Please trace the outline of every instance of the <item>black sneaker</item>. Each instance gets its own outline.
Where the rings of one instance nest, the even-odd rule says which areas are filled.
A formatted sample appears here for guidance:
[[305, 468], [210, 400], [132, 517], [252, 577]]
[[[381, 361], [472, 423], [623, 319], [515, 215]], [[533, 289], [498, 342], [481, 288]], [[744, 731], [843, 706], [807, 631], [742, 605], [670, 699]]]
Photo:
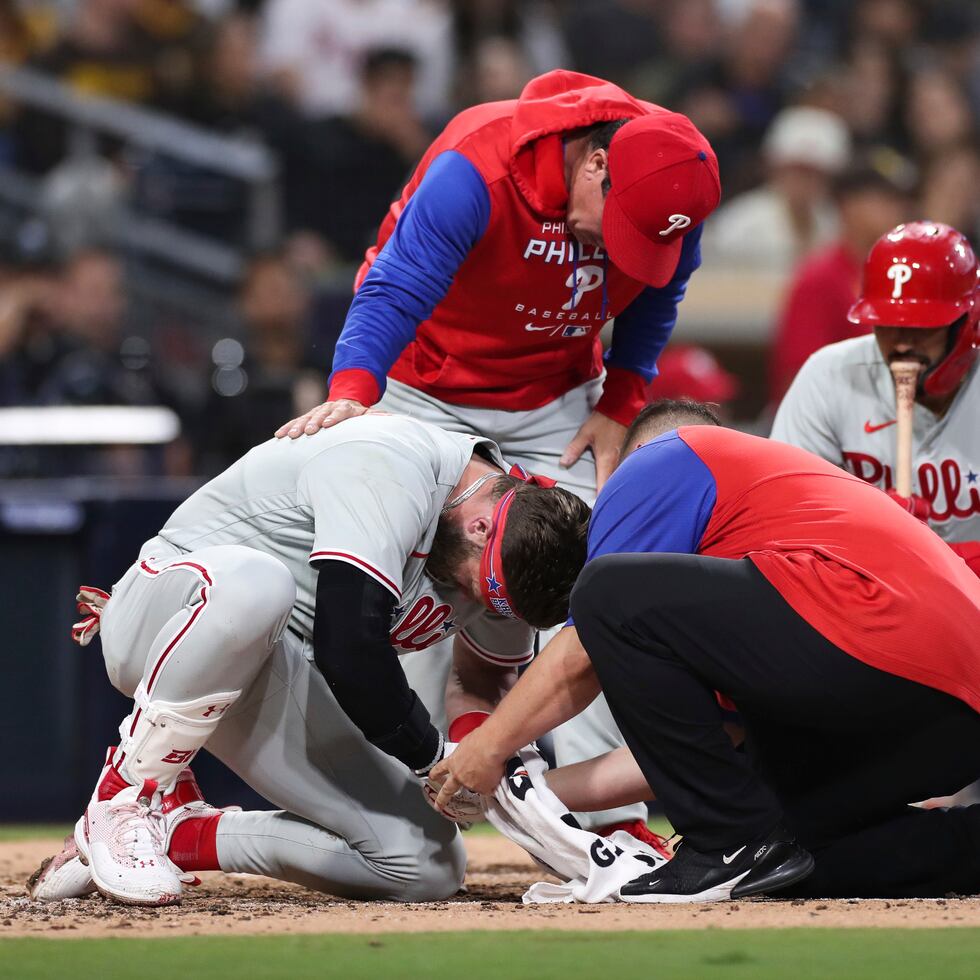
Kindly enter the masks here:
[[802, 880], [813, 870], [814, 861], [810, 853], [798, 845], [790, 834], [780, 829], [761, 840], [725, 851], [698, 852], [682, 841], [671, 860], [656, 870], [632, 880], [620, 889], [622, 901], [634, 903], [669, 903], [706, 902], [739, 898], [776, 891]]

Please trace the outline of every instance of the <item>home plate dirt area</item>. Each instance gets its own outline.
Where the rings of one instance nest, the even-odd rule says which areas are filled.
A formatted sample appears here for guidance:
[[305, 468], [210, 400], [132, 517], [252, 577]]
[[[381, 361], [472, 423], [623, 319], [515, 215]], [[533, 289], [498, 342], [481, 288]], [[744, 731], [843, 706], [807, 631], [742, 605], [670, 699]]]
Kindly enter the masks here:
[[0, 937], [19, 935], [66, 937], [268, 934], [273, 933], [367, 933], [521, 929], [622, 930], [770, 928], [800, 926], [906, 928], [980, 926], [980, 898], [951, 897], [935, 900], [850, 901], [757, 899], [692, 906], [556, 905], [523, 907], [520, 899], [525, 888], [543, 876], [519, 847], [493, 834], [466, 835], [471, 862], [465, 891], [445, 902], [411, 905], [340, 900], [262, 877], [206, 873], [201, 887], [187, 889], [182, 906], [158, 910], [134, 909], [107, 902], [98, 896], [50, 904], [30, 902], [23, 884], [42, 859], [58, 849], [61, 839], [53, 837], [0, 842]]

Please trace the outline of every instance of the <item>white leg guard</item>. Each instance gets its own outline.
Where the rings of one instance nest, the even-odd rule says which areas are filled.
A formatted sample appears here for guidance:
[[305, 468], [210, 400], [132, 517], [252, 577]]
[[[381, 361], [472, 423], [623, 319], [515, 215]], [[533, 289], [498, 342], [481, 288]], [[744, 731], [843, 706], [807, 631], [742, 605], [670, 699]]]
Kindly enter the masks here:
[[135, 709], [120, 725], [120, 741], [113, 763], [131, 784], [139, 786], [147, 779], [156, 780], [162, 793], [169, 792], [175, 785], [177, 777], [209, 739], [226, 711], [240, 697], [241, 691], [210, 694], [193, 701], [176, 703], [146, 697], [144, 685], [140, 683], [134, 695]]

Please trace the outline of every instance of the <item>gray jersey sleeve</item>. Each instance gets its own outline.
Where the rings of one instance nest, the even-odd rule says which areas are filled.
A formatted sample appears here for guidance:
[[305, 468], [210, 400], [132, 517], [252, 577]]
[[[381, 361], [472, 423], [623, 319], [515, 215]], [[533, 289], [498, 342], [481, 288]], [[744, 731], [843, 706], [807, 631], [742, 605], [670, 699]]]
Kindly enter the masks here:
[[311, 563], [327, 560], [341, 560], [362, 569], [387, 588], [400, 600], [403, 586], [402, 575], [407, 558], [416, 547], [435, 516], [433, 471], [423, 454], [414, 452], [394, 453], [390, 445], [364, 440], [337, 446], [309, 461], [301, 473], [297, 488], [301, 502], [313, 511], [314, 539], [309, 558]]
[[843, 464], [842, 447], [834, 425], [832, 399], [834, 392], [842, 395], [842, 387], [832, 358], [827, 356], [828, 347], [811, 356], [799, 371], [776, 413], [771, 434], [772, 439], [805, 449], [839, 466]]
[[519, 666], [530, 662], [533, 657], [533, 640], [534, 630], [522, 621], [509, 619], [486, 610], [477, 618], [469, 623], [458, 634], [463, 643], [480, 658], [502, 667]]

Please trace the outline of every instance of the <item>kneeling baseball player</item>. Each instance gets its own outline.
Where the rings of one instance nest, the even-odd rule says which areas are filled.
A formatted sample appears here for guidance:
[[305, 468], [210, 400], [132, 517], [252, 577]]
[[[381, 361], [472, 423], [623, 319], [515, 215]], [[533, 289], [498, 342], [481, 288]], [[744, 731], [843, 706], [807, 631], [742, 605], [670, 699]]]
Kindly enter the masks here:
[[[132, 905], [172, 905], [197, 870], [218, 869], [267, 875], [342, 896], [410, 901], [443, 899], [462, 884], [466, 856], [456, 826], [426, 802], [421, 781], [445, 752], [445, 739], [406, 680], [397, 656], [455, 635], [455, 661], [446, 694], [451, 737], [457, 740], [497, 702], [516, 679], [516, 667], [531, 659], [531, 627], [546, 628], [565, 618], [571, 588], [584, 562], [589, 508], [574, 495], [522, 471], [509, 475], [495, 443], [402, 417], [372, 414], [300, 440], [273, 440], [257, 447], [185, 501], [108, 595], [83, 589], [77, 638], [85, 644], [99, 630], [108, 674], [114, 686], [134, 699], [88, 805], [62, 852], [44, 864], [29, 883], [31, 897], [56, 900], [93, 891]], [[226, 813], [205, 803], [187, 766], [203, 745], [281, 810]]]

